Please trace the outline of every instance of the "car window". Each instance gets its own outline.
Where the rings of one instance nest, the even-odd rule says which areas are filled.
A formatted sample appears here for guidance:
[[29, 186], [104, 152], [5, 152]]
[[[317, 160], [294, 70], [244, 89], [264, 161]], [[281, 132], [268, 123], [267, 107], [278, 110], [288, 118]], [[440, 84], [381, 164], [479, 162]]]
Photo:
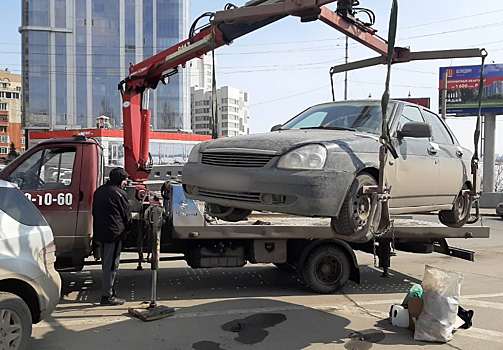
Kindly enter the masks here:
[[432, 128], [432, 133], [433, 139], [436, 143], [447, 144], [454, 144], [453, 139], [448, 131], [437, 115], [425, 110], [422, 110], [428, 122]]
[[[379, 134], [381, 132], [382, 116], [382, 111], [380, 103], [376, 102], [356, 102], [350, 101], [331, 104], [326, 104], [312, 107], [301, 113], [281, 127], [283, 130], [307, 128], [351, 128], [359, 131]], [[388, 115], [390, 118], [394, 107], [394, 102], [388, 105]]]
[[402, 111], [402, 114], [400, 120], [400, 125], [402, 126], [406, 124], [408, 122], [423, 122], [425, 121], [422, 116], [419, 109], [418, 108], [409, 106], [405, 106]]
[[64, 189], [70, 187], [71, 185], [76, 154], [76, 149], [73, 147], [54, 147], [39, 151], [35, 153], [19, 165], [9, 176], [9, 181], [17, 184], [22, 191], [31, 190], [41, 190]]
[[48, 226], [46, 221], [37, 209], [23, 194], [23, 193], [16, 188], [12, 188], [0, 187], [0, 210], [22, 224], [30, 226]]
[[[410, 106], [404, 106], [402, 113], [400, 117], [400, 122], [399, 129], [401, 129], [406, 123], [411, 122], [425, 122], [425, 121], [422, 116], [420, 111], [419, 108]], [[430, 140], [427, 138], [416, 138], [414, 139], [421, 140]]]

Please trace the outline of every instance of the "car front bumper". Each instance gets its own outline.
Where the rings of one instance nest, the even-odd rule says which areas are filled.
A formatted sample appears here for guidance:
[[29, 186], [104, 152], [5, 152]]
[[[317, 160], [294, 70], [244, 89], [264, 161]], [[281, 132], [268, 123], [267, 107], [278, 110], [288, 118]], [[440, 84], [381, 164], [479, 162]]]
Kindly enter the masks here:
[[46, 270], [46, 274], [38, 278], [33, 281], [37, 284], [39, 292], [39, 297], [41, 316], [39, 321], [43, 320], [45, 317], [49, 316], [56, 307], [60, 299], [61, 291], [61, 279], [59, 274], [53, 267]]
[[354, 179], [354, 173], [339, 171], [324, 171], [286, 170], [274, 168], [230, 168], [207, 165], [199, 163], [187, 163], [183, 169], [183, 184], [185, 195], [189, 198], [221, 205], [261, 211], [268, 211], [312, 217], [336, 217], [338, 214], [347, 192]]

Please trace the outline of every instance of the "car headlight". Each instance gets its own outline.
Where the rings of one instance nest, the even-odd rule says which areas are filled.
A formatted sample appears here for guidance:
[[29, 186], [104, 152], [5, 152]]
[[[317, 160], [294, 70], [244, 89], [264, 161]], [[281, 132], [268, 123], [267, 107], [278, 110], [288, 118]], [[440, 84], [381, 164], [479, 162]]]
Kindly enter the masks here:
[[322, 170], [325, 164], [327, 156], [327, 151], [325, 147], [317, 144], [313, 144], [300, 147], [289, 152], [282, 156], [279, 161], [277, 167], [283, 169], [293, 169], [316, 170]]
[[197, 145], [193, 147], [191, 151], [187, 162], [190, 163], [197, 163], [199, 160], [199, 154], [200, 144], [197, 144]]

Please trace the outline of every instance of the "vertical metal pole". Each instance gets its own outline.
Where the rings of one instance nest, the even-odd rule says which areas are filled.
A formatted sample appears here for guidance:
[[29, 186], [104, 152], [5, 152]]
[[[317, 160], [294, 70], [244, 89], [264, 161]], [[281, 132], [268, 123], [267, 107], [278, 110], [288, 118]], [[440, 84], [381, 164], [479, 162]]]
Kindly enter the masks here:
[[[345, 71], [345, 81], [344, 96], [344, 100], [347, 100], [348, 98], [348, 73], [349, 72]], [[348, 42], [349, 40], [347, 36], [346, 35], [345, 46], [345, 62], [347, 65], [349, 57], [348, 46]]]
[[443, 77], [442, 97], [442, 117], [445, 121], [446, 117], [446, 112], [447, 106], [446, 108], [447, 100], [447, 78], [448, 80], [447, 68], [444, 72]]
[[152, 255], [151, 262], [152, 277], [151, 294], [151, 300], [150, 307], [153, 308], [157, 306], [156, 298], [157, 276], [159, 264], [160, 246], [161, 232], [162, 220], [163, 222], [162, 213], [162, 206], [152, 206], [151, 209], [151, 214], [152, 242], [151, 251]]
[[484, 117], [484, 138], [483, 147], [484, 151], [483, 166], [483, 193], [491, 193], [495, 191], [495, 153], [496, 131], [496, 114], [485, 114]]

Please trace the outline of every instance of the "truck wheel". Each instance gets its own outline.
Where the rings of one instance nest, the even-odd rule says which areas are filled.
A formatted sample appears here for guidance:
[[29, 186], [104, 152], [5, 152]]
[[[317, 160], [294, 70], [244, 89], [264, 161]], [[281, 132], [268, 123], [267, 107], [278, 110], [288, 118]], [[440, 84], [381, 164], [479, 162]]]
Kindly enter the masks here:
[[[360, 173], [355, 179], [344, 201], [340, 211], [338, 217], [331, 219], [331, 226], [334, 231], [339, 234], [349, 236], [359, 234], [364, 228], [369, 218], [371, 207], [371, 197], [368, 195], [362, 195], [361, 190], [363, 186], [373, 186], [377, 185], [376, 180], [370, 175], [366, 173]], [[381, 206], [379, 203], [375, 217], [379, 218], [381, 214]]]
[[13, 293], [0, 292], [0, 348], [7, 349], [26, 350], [31, 337], [32, 327], [32, 317], [28, 305], [19, 297]]
[[331, 244], [324, 244], [310, 251], [302, 269], [304, 281], [313, 291], [324, 294], [334, 293], [343, 287], [349, 279], [350, 273], [350, 262], [347, 256], [341, 248]]
[[[472, 205], [472, 197], [468, 194], [463, 195], [460, 191], [460, 193], [456, 199], [451, 210], [443, 210], [439, 212], [438, 216], [441, 223], [449, 227], [454, 228], [461, 228], [466, 224], [470, 217], [470, 212]], [[467, 189], [467, 185], [463, 185], [463, 190]]]
[[234, 222], [245, 220], [252, 212], [252, 210], [236, 208], [234, 207], [227, 207], [212, 203], [208, 203], [207, 206], [208, 214], [214, 217], [221, 219], [225, 221]]

